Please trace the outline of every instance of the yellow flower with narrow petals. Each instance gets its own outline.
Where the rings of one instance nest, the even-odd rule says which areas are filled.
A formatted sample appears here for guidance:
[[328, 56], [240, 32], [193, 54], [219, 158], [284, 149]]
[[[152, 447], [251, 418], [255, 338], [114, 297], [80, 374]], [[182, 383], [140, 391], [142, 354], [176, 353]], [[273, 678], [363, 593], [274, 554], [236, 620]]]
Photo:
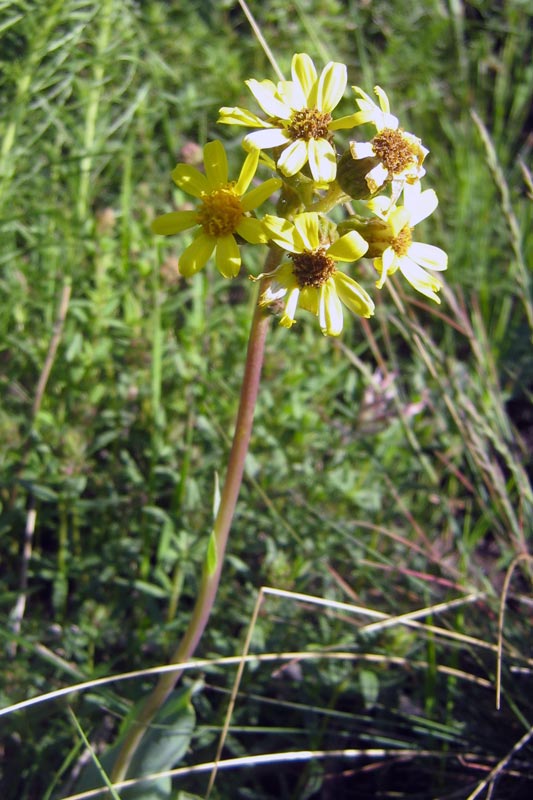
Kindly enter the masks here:
[[443, 271], [447, 269], [447, 254], [439, 247], [412, 241], [412, 233], [416, 224], [430, 215], [435, 209], [438, 203], [437, 196], [433, 190], [422, 191], [419, 183], [404, 188], [404, 205], [390, 210], [388, 198], [380, 197], [368, 202], [368, 206], [381, 218], [367, 222], [367, 229], [364, 234], [369, 243], [368, 256], [373, 257], [373, 264], [380, 276], [376, 284], [379, 289], [383, 286], [388, 275], [392, 275], [399, 269], [407, 280], [417, 291], [440, 304], [440, 299], [436, 293], [442, 286], [440, 280], [426, 270]]
[[428, 151], [422, 144], [419, 138], [401, 129], [397, 118], [390, 113], [390, 105], [386, 94], [381, 87], [375, 86], [374, 91], [378, 98], [379, 106], [361, 88], [354, 86], [353, 89], [358, 96], [356, 100], [359, 110], [355, 115], [355, 125], [370, 123], [374, 125], [377, 132], [370, 142], [350, 142], [350, 151], [354, 160], [369, 159], [368, 163], [370, 168], [365, 177], [370, 192], [375, 193], [387, 182], [393, 182], [393, 199], [397, 198], [405, 184], [417, 183], [426, 172], [422, 165]]
[[287, 251], [289, 260], [282, 262], [275, 270], [258, 277], [271, 279], [270, 285], [263, 291], [259, 301], [263, 307], [286, 297], [285, 307], [280, 322], [282, 326], [289, 328], [294, 324], [296, 310], [299, 305], [317, 316], [323, 335], [338, 336], [343, 329], [343, 303], [355, 314], [369, 318], [374, 312], [374, 303], [364, 289], [350, 277], [337, 269], [336, 261], [353, 262], [365, 254], [368, 245], [356, 231], [349, 232], [332, 243], [322, 240], [318, 213], [305, 212], [295, 216], [293, 222], [275, 216], [265, 215], [264, 223], [272, 241]]
[[155, 219], [152, 224], [152, 231], [157, 234], [172, 235], [197, 226], [201, 227], [193, 241], [183, 252], [179, 261], [180, 273], [188, 278], [203, 268], [214, 251], [217, 268], [224, 277], [231, 278], [238, 274], [241, 264], [241, 257], [236, 235], [253, 244], [267, 243], [268, 238], [261, 222], [249, 214], [282, 185], [279, 179], [273, 178], [247, 192], [258, 166], [259, 150], [255, 149], [248, 153], [237, 181], [228, 181], [228, 165], [226, 153], [220, 141], [207, 142], [203, 150], [205, 174], [189, 164], [178, 164], [172, 173], [172, 178], [183, 191], [199, 199], [200, 203], [196, 210], [176, 211], [165, 214]]
[[312, 60], [307, 54], [294, 54], [291, 67], [292, 81], [280, 81], [277, 85], [269, 80], [259, 81], [252, 79], [245, 82], [265, 115], [265, 120], [251, 112], [239, 107], [224, 107], [220, 109], [219, 123], [241, 125], [260, 129], [244, 137], [244, 148], [255, 147], [262, 149], [283, 147], [276, 164], [281, 173], [288, 177], [295, 175], [308, 163], [313, 180], [321, 184], [331, 183], [336, 178], [336, 154], [333, 142], [333, 131], [354, 127], [357, 114], [353, 114], [333, 120], [331, 113], [342, 99], [347, 83], [347, 70], [345, 64], [330, 61], [319, 76]]

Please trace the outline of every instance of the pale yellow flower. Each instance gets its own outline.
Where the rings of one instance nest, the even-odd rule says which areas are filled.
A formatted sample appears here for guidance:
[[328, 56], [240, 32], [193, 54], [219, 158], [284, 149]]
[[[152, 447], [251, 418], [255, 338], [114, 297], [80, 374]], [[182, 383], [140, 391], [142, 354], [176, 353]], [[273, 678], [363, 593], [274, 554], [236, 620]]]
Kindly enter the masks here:
[[180, 256], [179, 267], [181, 274], [189, 278], [203, 267], [215, 251], [216, 266], [225, 278], [236, 277], [241, 265], [241, 257], [236, 235], [253, 244], [266, 243], [268, 238], [261, 222], [249, 214], [282, 185], [279, 179], [273, 178], [247, 192], [256, 171], [259, 158], [259, 150], [255, 149], [248, 153], [237, 181], [228, 181], [228, 161], [223, 145], [217, 140], [206, 144], [203, 151], [205, 174], [188, 164], [178, 164], [171, 174], [175, 183], [185, 192], [199, 199], [200, 203], [196, 210], [170, 212], [155, 219], [152, 224], [153, 233], [171, 235], [198, 226], [200, 228], [193, 241]]
[[288, 252], [288, 261], [284, 261], [274, 270], [259, 277], [272, 279], [260, 298], [260, 304], [264, 306], [286, 298], [285, 307], [279, 324], [289, 328], [294, 324], [296, 310], [299, 305], [317, 316], [323, 334], [336, 336], [341, 333], [343, 326], [342, 303], [359, 316], [370, 317], [374, 312], [374, 303], [364, 289], [350, 277], [337, 269], [335, 261], [352, 262], [360, 258], [367, 251], [367, 244], [357, 232], [352, 231], [332, 242], [322, 240], [318, 213], [306, 212], [294, 216], [294, 222], [267, 214], [263, 221], [272, 241]]
[[370, 244], [367, 255], [374, 258], [373, 263], [380, 277], [376, 284], [379, 289], [383, 286], [388, 275], [392, 275], [399, 269], [407, 280], [417, 291], [440, 304], [440, 299], [436, 293], [442, 286], [441, 281], [429, 271], [444, 271], [447, 267], [447, 253], [435, 246], [412, 241], [413, 228], [434, 211], [438, 203], [437, 196], [433, 190], [421, 191], [421, 185], [417, 184], [405, 186], [402, 206], [389, 209], [390, 204], [388, 198], [380, 197], [368, 202], [368, 206], [381, 218], [370, 222], [364, 234]]
[[277, 160], [277, 166], [281, 173], [288, 177], [295, 175], [308, 163], [314, 182], [326, 184], [334, 180], [336, 175], [336, 154], [333, 142], [333, 132], [340, 129], [352, 128], [357, 114], [353, 114], [333, 120], [331, 113], [342, 99], [347, 83], [347, 70], [344, 64], [329, 61], [319, 77], [312, 59], [306, 54], [294, 54], [292, 61], [292, 81], [281, 81], [276, 85], [271, 80], [258, 81], [253, 79], [245, 82], [264, 113], [265, 119], [239, 107], [221, 107], [219, 122], [227, 124], [236, 124], [260, 129], [244, 137], [244, 148], [255, 147], [262, 149], [283, 148]]
[[422, 144], [419, 138], [401, 129], [397, 118], [390, 113], [390, 106], [386, 93], [378, 85], [373, 89], [379, 100], [379, 106], [360, 87], [352, 87], [358, 96], [356, 100], [359, 110], [355, 115], [355, 125], [370, 123], [374, 125], [377, 132], [371, 141], [362, 143], [354, 141], [350, 143], [350, 151], [354, 160], [369, 159], [370, 168], [365, 177], [366, 182], [371, 193], [375, 193], [388, 182], [393, 182], [393, 199], [397, 198], [405, 184], [417, 183], [426, 172], [422, 165], [428, 151]]

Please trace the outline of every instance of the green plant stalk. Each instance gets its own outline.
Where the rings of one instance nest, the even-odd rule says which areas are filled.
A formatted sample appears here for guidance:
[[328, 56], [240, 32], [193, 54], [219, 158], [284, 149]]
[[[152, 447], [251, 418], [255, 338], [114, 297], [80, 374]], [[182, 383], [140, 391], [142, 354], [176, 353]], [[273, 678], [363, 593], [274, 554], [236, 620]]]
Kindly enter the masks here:
[[[192, 616], [187, 629], [171, 660], [172, 664], [179, 664], [192, 657], [205, 629], [213, 607], [219, 585], [225, 550], [243, 476], [245, 461], [251, 436], [255, 406], [258, 395], [266, 335], [271, 314], [257, 304], [251, 326], [239, 406], [224, 487], [211, 535], [199, 590]], [[124, 780], [134, 754], [156, 713], [171, 693], [182, 674], [182, 669], [162, 675], [141, 709], [137, 718], [128, 731], [118, 755], [111, 777], [114, 783]], [[269, 250], [265, 265], [265, 271], [271, 271], [279, 262], [280, 252], [276, 250]], [[265, 285], [262, 281], [259, 292], [263, 291]]]

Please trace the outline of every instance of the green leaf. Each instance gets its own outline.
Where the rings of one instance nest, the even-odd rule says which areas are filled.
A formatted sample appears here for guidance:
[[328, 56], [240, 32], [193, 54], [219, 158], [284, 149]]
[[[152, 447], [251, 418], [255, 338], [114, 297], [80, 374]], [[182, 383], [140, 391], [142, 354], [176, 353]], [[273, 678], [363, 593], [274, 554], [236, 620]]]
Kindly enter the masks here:
[[208, 573], [211, 577], [217, 568], [218, 560], [217, 547], [215, 533], [213, 530], [210, 535], [207, 551], [206, 558], [206, 565]]
[[359, 680], [361, 691], [366, 709], [372, 708], [375, 704], [378, 698], [380, 685], [378, 678], [374, 672], [370, 670], [362, 669], [359, 674]]
[[[149, 729], [142, 740], [131, 762], [126, 779], [142, 778], [171, 769], [179, 763], [188, 749], [195, 724], [195, 713], [191, 701], [191, 696], [198, 688], [198, 684], [174, 693], [156, 715]], [[171, 777], [164, 777], [151, 781], [144, 781], [138, 785], [120, 791], [121, 800], [168, 800], [171, 792]], [[92, 760], [82, 774], [75, 787], [76, 791], [80, 792], [102, 787], [101, 772]], [[110, 776], [128, 727], [123, 725], [120, 738], [99, 760], [102, 769]], [[128, 715], [129, 726], [135, 724], [136, 713]]]

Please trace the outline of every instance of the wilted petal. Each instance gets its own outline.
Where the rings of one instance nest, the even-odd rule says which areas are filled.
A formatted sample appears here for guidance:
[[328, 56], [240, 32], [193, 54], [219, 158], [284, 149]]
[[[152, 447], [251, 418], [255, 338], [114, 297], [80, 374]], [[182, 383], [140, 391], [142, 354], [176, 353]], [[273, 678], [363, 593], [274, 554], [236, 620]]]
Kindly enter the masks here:
[[350, 144], [350, 152], [352, 156], [355, 160], [366, 158], [374, 158], [375, 156], [374, 150], [371, 142], [359, 142], [352, 141]]
[[280, 320], [280, 325], [287, 328], [291, 328], [295, 321], [295, 315], [300, 293], [299, 288], [295, 287], [289, 291], [288, 296], [283, 315]]

